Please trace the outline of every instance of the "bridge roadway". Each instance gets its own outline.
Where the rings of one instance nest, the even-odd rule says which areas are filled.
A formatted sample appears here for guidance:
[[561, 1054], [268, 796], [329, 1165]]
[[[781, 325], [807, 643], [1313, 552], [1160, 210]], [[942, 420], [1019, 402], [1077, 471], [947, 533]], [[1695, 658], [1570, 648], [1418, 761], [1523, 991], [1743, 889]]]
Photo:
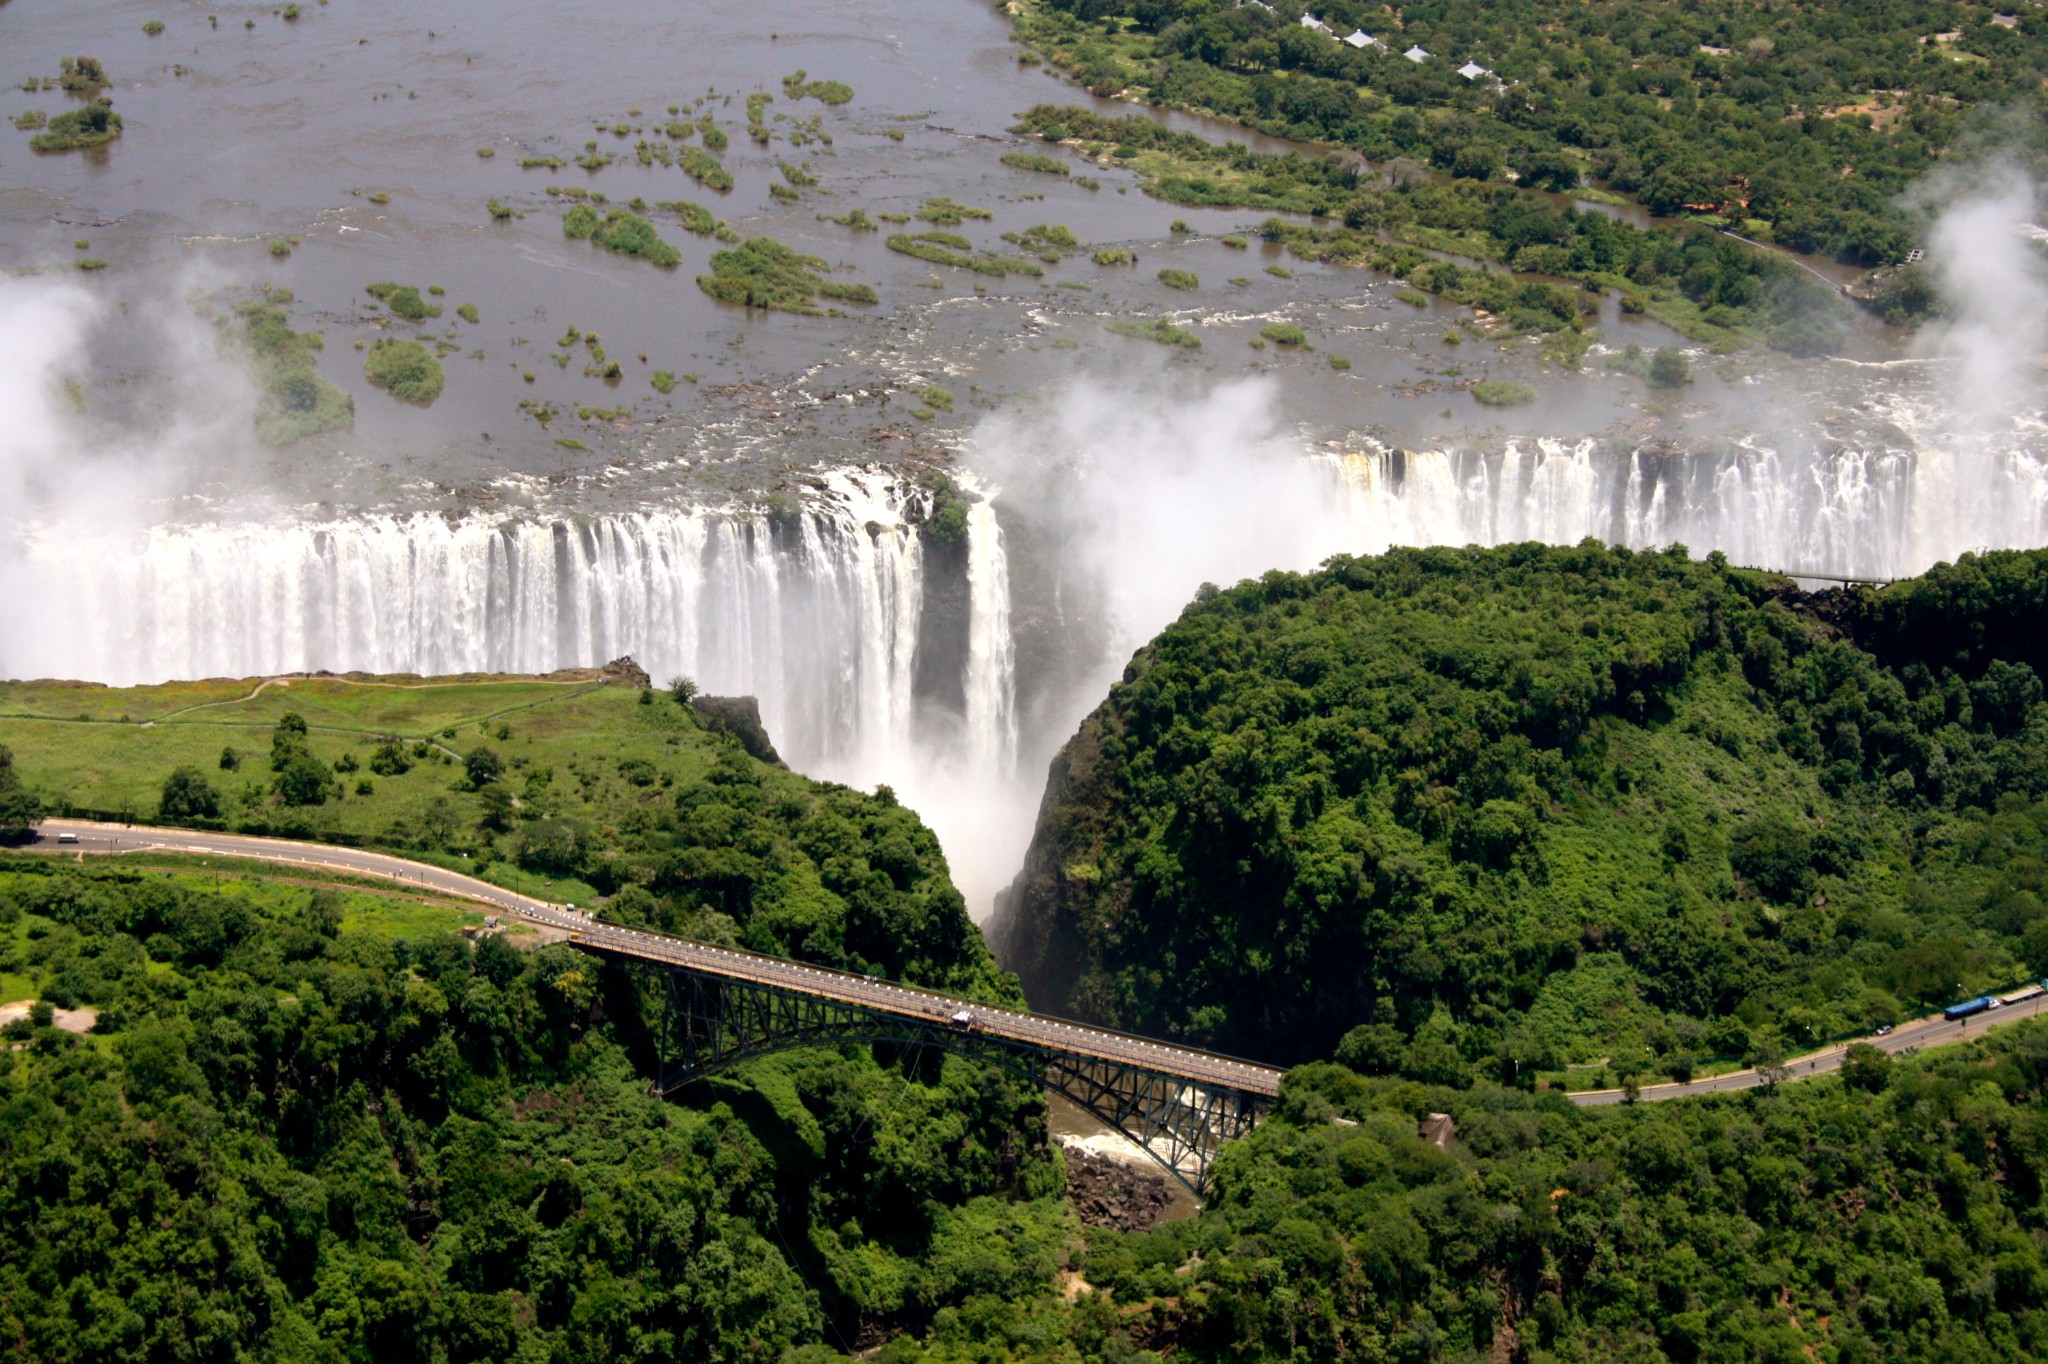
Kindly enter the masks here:
[[[575, 940], [620, 954], [847, 1003], [926, 1022], [945, 1021], [961, 1008], [973, 1012], [980, 1030], [1027, 1044], [1159, 1071], [1193, 1081], [1269, 1096], [1276, 1095], [1283, 1071], [1247, 1061], [1048, 1016], [1005, 1009], [857, 975], [600, 922], [575, 909], [515, 893], [477, 878], [389, 855], [329, 845], [208, 832], [48, 819], [35, 850], [113, 852], [158, 849], [192, 854], [229, 856], [385, 878], [480, 902], [570, 933]], [[1890, 1032], [1861, 1039], [1894, 1054], [1965, 1041], [2000, 1025], [2048, 1012], [2048, 994], [1969, 1019], [1952, 1022], [1937, 1014], [1903, 1022]], [[1636, 1097], [1645, 1103], [1756, 1088], [1772, 1079], [1752, 1068], [1692, 1081], [1644, 1085]], [[1839, 1042], [1785, 1062], [1783, 1079], [1798, 1080], [1839, 1070], [1850, 1043]], [[1623, 1089], [1572, 1092], [1569, 1100], [1580, 1106], [1611, 1106], [1629, 1100]], [[76, 845], [55, 841], [64, 832], [77, 835]]]
[[[231, 856], [388, 879], [484, 903], [533, 922], [568, 931], [572, 941], [617, 954], [821, 998], [944, 1026], [961, 1009], [972, 1013], [976, 1031], [1055, 1051], [1149, 1069], [1189, 1081], [1267, 1096], [1277, 1096], [1282, 1070], [1235, 1058], [1040, 1014], [1008, 1009], [859, 975], [602, 922], [579, 910], [521, 894], [468, 875], [385, 854], [330, 845], [222, 833], [53, 819], [43, 821], [36, 851], [106, 853], [157, 850], [199, 855]], [[77, 843], [58, 842], [59, 835], [76, 835]]]

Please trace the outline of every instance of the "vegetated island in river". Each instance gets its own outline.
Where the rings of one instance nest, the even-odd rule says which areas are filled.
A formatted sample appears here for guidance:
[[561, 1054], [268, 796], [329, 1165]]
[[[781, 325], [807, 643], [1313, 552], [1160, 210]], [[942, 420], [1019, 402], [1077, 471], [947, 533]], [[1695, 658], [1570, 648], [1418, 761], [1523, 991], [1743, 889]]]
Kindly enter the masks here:
[[[1554, 357], [1575, 365], [1584, 350], [1585, 323], [1603, 293], [1618, 295], [1622, 311], [1647, 314], [1696, 340], [1731, 347], [1759, 340], [1795, 354], [1822, 354], [1838, 344], [1850, 306], [1790, 261], [1703, 228], [1637, 228], [1601, 213], [1559, 207], [1508, 185], [1436, 179], [1396, 165], [1376, 173], [1339, 158], [1256, 152], [1167, 128], [1143, 115], [1108, 117], [1071, 106], [1039, 105], [1028, 111], [1015, 129], [1130, 168], [1156, 198], [1188, 206], [1242, 207], [1336, 219], [1344, 226], [1318, 226], [1269, 217], [1261, 235], [1305, 259], [1364, 267], [1402, 278], [1418, 289], [1494, 313], [1515, 332], [1549, 336]], [[1520, 280], [1510, 270], [1554, 278]], [[1557, 275], [1576, 280], [1576, 288], [1552, 282]]]
[[2023, 105], [2036, 97], [2042, 62], [2040, 29], [2021, 10], [1939, 3], [1882, 10], [1849, 23], [1823, 6], [1764, 11], [1720, 0], [1681, 9], [1611, 0], [1564, 14], [1536, 0], [1516, 0], [1458, 14], [1395, 14], [1359, 0], [1215, 7], [1202, 0], [1012, 0], [1017, 37], [1099, 94], [1219, 115], [1285, 138], [1348, 147], [1379, 163], [1410, 159], [1474, 184], [1503, 180], [1548, 191], [1631, 196], [1658, 214], [1679, 215], [1867, 267], [1902, 262], [1915, 244], [1916, 227], [1900, 199], [1906, 189], [1969, 143], [1986, 107]]

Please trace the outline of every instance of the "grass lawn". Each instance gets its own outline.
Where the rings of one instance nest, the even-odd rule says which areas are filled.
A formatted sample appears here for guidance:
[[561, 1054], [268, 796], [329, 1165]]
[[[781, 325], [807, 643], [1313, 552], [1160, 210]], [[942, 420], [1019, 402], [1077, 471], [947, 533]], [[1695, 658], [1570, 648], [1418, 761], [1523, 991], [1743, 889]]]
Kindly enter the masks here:
[[[312, 752], [338, 769], [336, 793], [324, 804], [301, 809], [308, 837], [338, 832], [386, 843], [410, 844], [423, 822], [443, 833], [477, 826], [483, 810], [457, 759], [482, 745], [492, 748], [505, 763], [504, 779], [523, 807], [606, 822], [709, 768], [711, 739], [688, 711], [661, 695], [645, 706], [630, 686], [502, 678], [395, 683], [319, 678], [263, 686], [244, 680], [117, 689], [19, 682], [0, 687], [0, 744], [10, 748], [25, 783], [55, 808], [125, 812], [141, 823], [154, 816], [165, 777], [181, 764], [199, 768], [222, 795], [227, 821], [271, 808], [269, 751], [272, 728], [290, 710], [306, 718]], [[398, 737], [415, 756], [410, 771], [392, 776], [369, 773], [367, 760], [385, 736]], [[635, 757], [661, 769], [661, 784], [635, 787], [620, 765]], [[483, 875], [470, 859], [452, 858], [442, 864]], [[242, 755], [236, 770], [220, 766], [226, 747]], [[460, 848], [463, 841], [444, 837], [432, 841]], [[547, 890], [526, 876], [521, 888]]]

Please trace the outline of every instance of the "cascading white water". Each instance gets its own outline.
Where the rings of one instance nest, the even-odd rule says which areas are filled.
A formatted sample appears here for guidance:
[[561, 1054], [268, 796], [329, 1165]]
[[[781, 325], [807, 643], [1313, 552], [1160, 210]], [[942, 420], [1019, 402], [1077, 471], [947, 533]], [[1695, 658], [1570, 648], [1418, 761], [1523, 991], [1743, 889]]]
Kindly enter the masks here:
[[1697, 554], [1718, 549], [1736, 563], [1812, 574], [1893, 577], [1918, 573], [1938, 561], [1984, 547], [2048, 544], [2048, 456], [2017, 441], [1964, 458], [1936, 449], [1846, 449], [1788, 454], [1751, 440], [1711, 450], [1618, 449], [1597, 440], [1536, 439], [1485, 452], [1395, 451], [1373, 444], [1321, 459], [1334, 475], [1355, 552], [1380, 552], [1393, 545], [1576, 541], [1588, 537], [1646, 548], [1684, 542]]
[[[1017, 742], [1013, 637], [1010, 627], [1011, 602], [1007, 556], [995, 512], [993, 490], [972, 504], [968, 514], [968, 580], [970, 599], [970, 632], [965, 684], [968, 768], [1006, 778], [1015, 771]], [[983, 491], [963, 480], [970, 492]]]
[[[779, 524], [759, 515], [687, 507], [544, 521], [480, 515], [355, 517], [321, 523], [161, 525], [135, 538], [54, 533], [32, 540], [29, 564], [63, 604], [63, 620], [0, 646], [0, 673], [129, 682], [326, 669], [388, 673], [541, 672], [633, 655], [658, 681], [689, 674], [708, 692], [756, 694], [775, 742], [797, 764], [857, 777], [912, 750], [917, 647], [923, 607], [922, 545], [914, 523], [928, 508], [929, 492], [867, 470], [824, 472], [821, 494]], [[988, 588], [972, 594], [968, 675], [972, 734], [1014, 735], [1006, 573], [999, 531], [983, 503], [969, 523], [969, 559]]]

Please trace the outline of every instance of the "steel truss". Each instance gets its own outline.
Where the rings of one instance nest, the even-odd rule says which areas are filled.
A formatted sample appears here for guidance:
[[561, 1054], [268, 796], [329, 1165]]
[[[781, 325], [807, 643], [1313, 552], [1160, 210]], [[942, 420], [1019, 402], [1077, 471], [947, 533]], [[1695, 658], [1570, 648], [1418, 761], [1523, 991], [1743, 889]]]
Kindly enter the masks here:
[[738, 979], [669, 966], [653, 966], [662, 975], [666, 1004], [657, 1092], [665, 1096], [745, 1060], [790, 1049], [851, 1044], [877, 1044], [938, 1049], [1000, 1068], [1027, 1084], [1042, 1085], [1072, 1101], [1133, 1141], [1198, 1198], [1206, 1193], [1209, 1168], [1222, 1144], [1248, 1132], [1270, 1108], [1269, 1096], [1189, 1080], [1157, 1070], [989, 1034]]

